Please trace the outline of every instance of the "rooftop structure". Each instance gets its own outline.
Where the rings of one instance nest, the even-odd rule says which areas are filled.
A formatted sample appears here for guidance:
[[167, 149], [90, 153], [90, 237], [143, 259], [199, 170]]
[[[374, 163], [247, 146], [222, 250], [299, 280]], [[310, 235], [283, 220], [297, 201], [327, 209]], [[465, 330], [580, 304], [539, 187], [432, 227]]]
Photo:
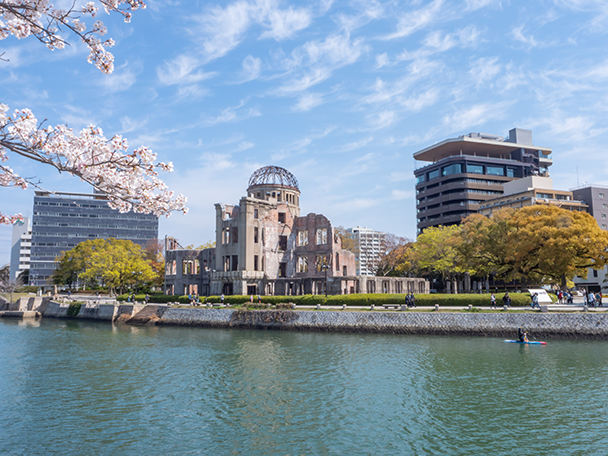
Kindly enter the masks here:
[[472, 133], [444, 141], [414, 153], [414, 159], [432, 163], [415, 170], [417, 198], [417, 225], [419, 233], [426, 228], [433, 226], [459, 224], [463, 218], [478, 211], [486, 201], [499, 197], [503, 194], [503, 185], [513, 180], [530, 176], [549, 177], [548, 168], [552, 163], [551, 149], [533, 145], [531, 131], [515, 128], [510, 130], [508, 139], [495, 135]]

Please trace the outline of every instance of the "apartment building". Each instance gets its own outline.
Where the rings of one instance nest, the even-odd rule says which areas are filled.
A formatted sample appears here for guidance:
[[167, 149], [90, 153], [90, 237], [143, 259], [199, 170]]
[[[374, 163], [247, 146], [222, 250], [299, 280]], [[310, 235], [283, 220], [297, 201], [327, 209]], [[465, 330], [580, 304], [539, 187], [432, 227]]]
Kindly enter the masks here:
[[347, 229], [347, 231], [357, 243], [358, 249], [358, 253], [356, 254], [357, 268], [356, 274], [364, 276], [374, 276], [380, 259], [384, 242], [385, 233], [373, 230], [365, 227], [359, 226]]

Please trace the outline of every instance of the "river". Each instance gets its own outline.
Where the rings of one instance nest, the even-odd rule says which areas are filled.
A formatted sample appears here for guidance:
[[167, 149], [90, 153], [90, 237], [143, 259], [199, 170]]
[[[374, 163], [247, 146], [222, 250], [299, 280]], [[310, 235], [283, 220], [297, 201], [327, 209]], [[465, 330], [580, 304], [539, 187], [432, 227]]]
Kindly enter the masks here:
[[271, 455], [380, 455], [413, 454], [472, 455], [605, 455], [608, 450], [608, 342], [552, 340], [545, 346], [522, 346], [497, 339], [459, 337], [370, 335], [157, 327], [114, 326], [108, 323], [61, 320], [23, 321], [0, 318], [0, 455], [138, 455], [147, 454]]

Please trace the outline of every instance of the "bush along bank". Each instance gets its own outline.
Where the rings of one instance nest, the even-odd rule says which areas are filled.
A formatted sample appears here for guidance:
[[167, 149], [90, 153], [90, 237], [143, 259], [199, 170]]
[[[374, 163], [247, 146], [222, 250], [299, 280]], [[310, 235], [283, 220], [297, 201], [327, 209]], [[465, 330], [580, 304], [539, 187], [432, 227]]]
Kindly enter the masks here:
[[[318, 304], [322, 306], [365, 306], [389, 304], [405, 304], [405, 294], [352, 294], [350, 295], [331, 295], [326, 297], [322, 295], [280, 296], [261, 296], [262, 303], [274, 305], [282, 303], [293, 303], [299, 306], [314, 306]], [[491, 294], [416, 294], [416, 306], [433, 306], [437, 304], [442, 307], [459, 306], [466, 306], [471, 305], [475, 307], [489, 306]], [[165, 295], [150, 295], [150, 303], [173, 303], [188, 304], [190, 301], [187, 296]], [[522, 307], [529, 306], [531, 301], [529, 293], [510, 293], [512, 307]], [[239, 305], [250, 303], [250, 296], [231, 295], [224, 297], [224, 304]], [[217, 304], [221, 302], [221, 296], [201, 297], [199, 298], [201, 303], [213, 303]], [[502, 307], [504, 292], [496, 294], [497, 306]], [[135, 295], [135, 300], [142, 303], [146, 297], [142, 295]], [[123, 302], [127, 301], [128, 295], [117, 296], [118, 301]], [[253, 302], [258, 303], [258, 297], [254, 296]]]

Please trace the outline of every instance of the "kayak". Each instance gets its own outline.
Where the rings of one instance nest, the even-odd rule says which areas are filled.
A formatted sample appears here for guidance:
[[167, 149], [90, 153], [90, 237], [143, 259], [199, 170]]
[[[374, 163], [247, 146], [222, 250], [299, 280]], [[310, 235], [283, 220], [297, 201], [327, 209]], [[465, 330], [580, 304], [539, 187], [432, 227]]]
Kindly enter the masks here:
[[533, 341], [523, 342], [515, 340], [504, 340], [504, 342], [510, 343], [527, 344], [542, 345], [546, 345], [546, 342], [540, 341]]

